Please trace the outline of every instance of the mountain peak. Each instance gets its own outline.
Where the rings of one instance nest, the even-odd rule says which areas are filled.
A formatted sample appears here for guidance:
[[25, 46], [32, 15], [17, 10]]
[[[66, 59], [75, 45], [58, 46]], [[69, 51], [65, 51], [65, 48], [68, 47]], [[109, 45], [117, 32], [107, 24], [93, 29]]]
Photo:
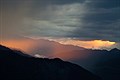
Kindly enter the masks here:
[[109, 51], [111, 52], [120, 52], [120, 50], [118, 48], [114, 48]]

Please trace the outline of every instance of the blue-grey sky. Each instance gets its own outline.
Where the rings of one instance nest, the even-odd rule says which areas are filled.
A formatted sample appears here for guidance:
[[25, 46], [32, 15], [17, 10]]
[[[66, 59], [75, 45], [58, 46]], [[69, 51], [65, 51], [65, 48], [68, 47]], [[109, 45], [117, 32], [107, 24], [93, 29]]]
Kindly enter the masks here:
[[112, 41], [116, 42], [120, 42], [120, 0], [0, 0], [1, 6], [0, 4], [1, 10], [0, 9], [1, 19], [1, 33], [3, 38], [10, 38], [14, 36], [19, 35], [35, 37], [49, 37], [68, 38], [76, 38], [82, 40], [99, 40], [99, 39]]

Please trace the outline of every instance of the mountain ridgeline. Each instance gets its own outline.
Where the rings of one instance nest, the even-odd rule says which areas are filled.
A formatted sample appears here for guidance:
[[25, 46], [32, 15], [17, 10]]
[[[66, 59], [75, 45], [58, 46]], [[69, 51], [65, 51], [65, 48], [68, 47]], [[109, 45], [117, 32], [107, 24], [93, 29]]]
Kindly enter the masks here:
[[89, 49], [83, 50], [79, 50], [71, 52], [72, 54], [73, 52], [75, 56], [75, 54], [77, 55], [81, 55], [79, 56], [83, 55], [81, 56], [83, 57], [75, 59], [70, 62], [72, 62], [76, 63], [80, 65], [86, 69], [92, 72], [97, 75], [98, 75], [104, 80], [120, 80], [120, 50], [116, 48], [111, 49], [110, 51], [104, 50], [95, 50]]
[[62, 61], [62, 60], [58, 58], [52, 59], [42, 58], [38, 58], [32, 57], [23, 53], [20, 51], [18, 51], [12, 50], [4, 46], [0, 45], [0, 80], [99, 80], [101, 79], [97, 76], [86, 70], [78, 65], [65, 61]]

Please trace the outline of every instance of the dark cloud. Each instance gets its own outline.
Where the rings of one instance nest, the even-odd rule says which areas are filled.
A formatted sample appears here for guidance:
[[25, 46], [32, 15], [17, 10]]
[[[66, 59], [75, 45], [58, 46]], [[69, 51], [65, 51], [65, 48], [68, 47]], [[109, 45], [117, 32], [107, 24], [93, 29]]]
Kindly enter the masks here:
[[87, 0], [89, 1], [88, 5], [93, 8], [106, 8], [106, 9], [119, 7], [120, 1], [118, 0]]
[[82, 30], [81, 27], [76, 29], [73, 36], [80, 37], [78, 38], [82, 38], [84, 37], [86, 39], [99, 39], [106, 40], [115, 41], [119, 42], [120, 41], [119, 36], [120, 38], [119, 34], [120, 34], [119, 28], [120, 30], [120, 5], [117, 4], [120, 3], [120, 1], [116, 0], [112, 1], [108, 0], [103, 0], [105, 1], [101, 0], [100, 1], [98, 0], [89, 0], [92, 2], [89, 2], [87, 6], [89, 6], [88, 11], [85, 15], [85, 16], [82, 17], [83, 24], [82, 25]]
[[119, 32], [120, 24], [120, 1], [118, 0], [3, 0], [1, 1], [2, 5], [2, 10], [3, 18], [2, 16], [3, 26], [2, 28], [3, 34], [15, 34], [29, 36], [35, 36], [56, 37], [66, 37], [89, 40], [98, 39], [114, 41], [118, 42], [120, 41], [119, 38], [120, 30]]

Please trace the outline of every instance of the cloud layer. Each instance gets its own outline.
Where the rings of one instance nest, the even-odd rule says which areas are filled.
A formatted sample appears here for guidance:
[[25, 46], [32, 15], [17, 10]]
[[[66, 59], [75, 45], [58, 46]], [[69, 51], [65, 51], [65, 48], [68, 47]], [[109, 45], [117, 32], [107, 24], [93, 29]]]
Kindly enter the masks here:
[[1, 5], [2, 19], [2, 35], [3, 37], [7, 36], [12, 37], [10, 36], [14, 34], [19, 35], [38, 37], [62, 37], [77, 38], [83, 40], [96, 40], [96, 39], [113, 41], [118, 42], [120, 41], [119, 36], [120, 38], [120, 30], [119, 32], [120, 24], [120, 4], [119, 6], [120, 1], [116, 0], [108, 1], [110, 0], [48, 0], [22, 0], [19, 1], [15, 0], [3, 0], [1, 1], [2, 7]]

